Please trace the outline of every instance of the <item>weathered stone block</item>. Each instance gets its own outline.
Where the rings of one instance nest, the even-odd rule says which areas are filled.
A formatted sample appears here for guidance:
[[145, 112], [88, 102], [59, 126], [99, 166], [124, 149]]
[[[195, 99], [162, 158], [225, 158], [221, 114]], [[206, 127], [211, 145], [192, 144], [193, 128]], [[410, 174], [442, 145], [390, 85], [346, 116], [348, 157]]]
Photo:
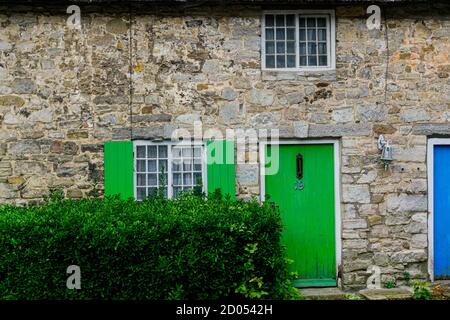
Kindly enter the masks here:
[[369, 186], [367, 185], [350, 185], [346, 184], [348, 185], [343, 185], [343, 201], [349, 203], [370, 203], [370, 197]]
[[23, 140], [15, 143], [11, 143], [10, 147], [9, 148], [9, 153], [13, 155], [18, 155], [20, 156], [33, 154], [40, 153], [41, 150], [38, 142], [27, 140]]
[[53, 141], [51, 145], [50, 146], [50, 152], [55, 153], [61, 154], [61, 153], [70, 155], [74, 155], [78, 153], [78, 147], [76, 143], [74, 142], [69, 142]]
[[222, 92], [221, 97], [226, 100], [230, 100], [231, 101], [236, 99], [237, 98], [237, 94], [236, 92], [233, 88], [227, 87], [222, 90]]
[[47, 168], [42, 162], [32, 161], [18, 161], [15, 166], [14, 173], [18, 175], [43, 175], [48, 173], [48, 169]]
[[413, 234], [412, 236], [411, 243], [411, 247], [414, 248], [427, 248], [428, 242], [427, 235], [425, 234]]
[[223, 123], [228, 124], [234, 124], [239, 122], [240, 120], [241, 115], [240, 111], [240, 107], [239, 103], [225, 103], [222, 107], [219, 112], [219, 115]]
[[193, 113], [189, 114], [184, 114], [177, 117], [176, 117], [175, 121], [179, 123], [187, 123], [192, 124], [196, 121], [200, 121], [200, 115], [198, 114]]
[[359, 106], [358, 109], [358, 118], [359, 118], [361, 122], [380, 122], [385, 120], [387, 116], [387, 111], [383, 105], [365, 105], [363, 106]]
[[395, 252], [391, 257], [391, 261], [394, 263], [412, 263], [417, 262], [426, 261], [427, 257], [426, 251], [422, 250], [403, 250], [405, 251]]
[[412, 133], [416, 135], [430, 135], [437, 134], [446, 135], [450, 133], [450, 124], [448, 123], [421, 123], [419, 124], [415, 124], [412, 129]]
[[364, 219], [345, 219], [347, 220], [343, 220], [343, 225], [345, 229], [362, 229], [367, 228], [367, 221]]
[[332, 114], [332, 120], [338, 123], [345, 123], [350, 122], [354, 120], [353, 109], [354, 108], [344, 108], [342, 109], [338, 109], [333, 111]]
[[265, 106], [270, 106], [273, 104], [274, 100], [274, 96], [272, 91], [268, 90], [252, 89], [247, 97], [248, 102], [256, 105]]
[[309, 127], [309, 137], [331, 137], [354, 136], [367, 136], [371, 134], [372, 129], [371, 125], [367, 124], [335, 124], [337, 125], [329, 124], [311, 124]]
[[25, 103], [24, 99], [18, 96], [11, 95], [8, 95], [4, 96], [0, 96], [0, 106], [7, 107], [12, 107], [21, 108]]
[[386, 199], [386, 207], [388, 212], [397, 212], [401, 213], [406, 212], [419, 212], [427, 210], [427, 195], [414, 195], [402, 194], [398, 195], [394, 194], [389, 194]]
[[33, 92], [34, 88], [34, 84], [32, 80], [30, 79], [15, 79], [12, 84], [13, 92], [19, 94], [29, 94]]
[[258, 184], [259, 178], [259, 169], [257, 164], [237, 164], [236, 169], [236, 179], [239, 184], [244, 185], [254, 185]]
[[301, 121], [295, 121], [293, 125], [294, 135], [295, 137], [300, 138], [305, 138], [308, 136], [308, 132], [309, 126], [307, 122]]

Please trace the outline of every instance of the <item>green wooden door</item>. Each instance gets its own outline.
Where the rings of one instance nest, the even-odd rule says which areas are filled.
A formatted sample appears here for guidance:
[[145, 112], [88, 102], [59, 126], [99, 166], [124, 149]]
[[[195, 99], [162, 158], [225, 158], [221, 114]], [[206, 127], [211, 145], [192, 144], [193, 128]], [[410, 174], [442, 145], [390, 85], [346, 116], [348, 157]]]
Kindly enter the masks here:
[[[315, 145], [279, 145], [279, 171], [272, 175], [266, 175], [265, 179], [266, 201], [274, 202], [279, 206], [284, 226], [282, 242], [286, 247], [288, 257], [294, 261], [290, 266], [291, 270], [297, 272], [298, 278], [294, 284], [299, 287], [336, 286], [336, 264], [334, 203], [334, 171], [333, 144], [319, 144]], [[274, 164], [275, 147], [267, 146], [266, 153], [266, 159], [271, 159]], [[301, 166], [303, 178], [298, 180], [297, 167]], [[298, 154], [302, 159], [302, 164], [297, 164]]]

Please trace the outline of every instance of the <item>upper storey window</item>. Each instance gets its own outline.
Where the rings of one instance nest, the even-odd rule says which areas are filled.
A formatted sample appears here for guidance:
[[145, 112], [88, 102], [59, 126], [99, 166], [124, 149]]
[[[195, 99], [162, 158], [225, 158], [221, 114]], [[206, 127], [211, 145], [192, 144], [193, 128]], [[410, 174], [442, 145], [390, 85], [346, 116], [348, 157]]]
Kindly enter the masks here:
[[334, 11], [321, 11], [302, 10], [298, 11], [287, 11], [265, 12], [263, 16], [262, 31], [262, 60], [263, 69], [268, 70], [318, 71], [331, 70], [335, 69], [335, 24]]

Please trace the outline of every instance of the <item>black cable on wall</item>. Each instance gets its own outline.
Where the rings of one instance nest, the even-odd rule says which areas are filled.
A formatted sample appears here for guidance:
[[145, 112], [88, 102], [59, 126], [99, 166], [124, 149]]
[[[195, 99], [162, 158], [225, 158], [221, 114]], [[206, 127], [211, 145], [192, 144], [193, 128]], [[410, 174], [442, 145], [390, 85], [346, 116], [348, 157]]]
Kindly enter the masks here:
[[133, 92], [134, 94], [133, 85], [133, 34], [132, 27], [133, 11], [132, 4], [133, 3], [129, 2], [129, 95], [130, 129], [130, 139], [133, 140]]

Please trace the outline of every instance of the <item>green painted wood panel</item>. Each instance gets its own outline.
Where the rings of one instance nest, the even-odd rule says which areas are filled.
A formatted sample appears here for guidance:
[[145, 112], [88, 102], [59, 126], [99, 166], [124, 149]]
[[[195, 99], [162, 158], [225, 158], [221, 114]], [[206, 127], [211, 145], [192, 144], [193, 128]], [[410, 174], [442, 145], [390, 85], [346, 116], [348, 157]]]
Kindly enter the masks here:
[[[335, 209], [334, 188], [334, 167], [333, 144], [318, 144], [316, 145], [279, 145], [279, 169], [277, 174], [265, 176], [266, 201], [273, 201], [279, 206], [284, 226], [282, 241], [286, 248], [288, 257], [295, 261], [290, 267], [291, 271], [297, 272], [298, 278], [294, 283], [298, 286], [308, 287], [319, 286], [336, 286], [335, 222], [334, 213]], [[298, 180], [296, 173], [296, 158], [299, 153], [303, 156], [303, 190], [296, 190], [295, 186]], [[269, 145], [266, 150], [266, 157], [272, 157], [271, 153], [272, 149]]]
[[118, 195], [123, 199], [127, 199], [134, 196], [134, 187], [133, 183], [134, 179], [133, 174], [134, 161], [133, 156], [133, 145], [132, 141], [111, 141], [104, 144], [104, 192], [105, 196]]
[[231, 199], [235, 200], [235, 162], [234, 164], [235, 154], [234, 141], [223, 140], [219, 141], [213, 140], [215, 141], [208, 141], [206, 145], [207, 157], [207, 181], [208, 193], [215, 192], [216, 189], [220, 189], [223, 195], [230, 195]]

